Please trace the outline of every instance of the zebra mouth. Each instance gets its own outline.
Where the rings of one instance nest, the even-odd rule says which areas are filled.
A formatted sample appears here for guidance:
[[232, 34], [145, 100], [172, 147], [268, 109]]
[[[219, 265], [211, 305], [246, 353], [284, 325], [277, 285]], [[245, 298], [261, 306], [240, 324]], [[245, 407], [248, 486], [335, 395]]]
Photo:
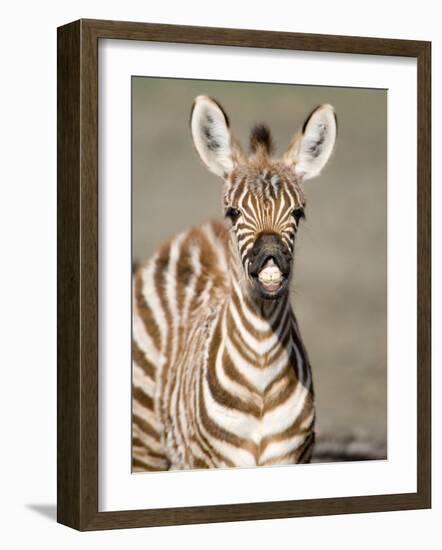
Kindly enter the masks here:
[[269, 257], [264, 262], [259, 271], [254, 276], [264, 297], [276, 297], [285, 286], [287, 282], [287, 277], [281, 270], [273, 257]]

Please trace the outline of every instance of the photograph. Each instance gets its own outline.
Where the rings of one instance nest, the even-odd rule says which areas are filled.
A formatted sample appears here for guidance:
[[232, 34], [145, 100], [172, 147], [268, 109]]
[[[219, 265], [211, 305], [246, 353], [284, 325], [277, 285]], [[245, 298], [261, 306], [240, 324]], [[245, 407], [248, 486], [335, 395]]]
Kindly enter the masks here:
[[131, 76], [132, 249], [132, 366], [126, 372], [132, 387], [131, 473], [174, 470], [270, 466], [328, 463], [387, 459], [387, 89]]

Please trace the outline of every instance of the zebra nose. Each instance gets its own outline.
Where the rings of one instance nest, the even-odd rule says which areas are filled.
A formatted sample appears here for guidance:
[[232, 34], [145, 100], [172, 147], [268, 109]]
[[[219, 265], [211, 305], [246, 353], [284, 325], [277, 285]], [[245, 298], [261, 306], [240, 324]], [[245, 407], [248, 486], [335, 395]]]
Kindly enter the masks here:
[[278, 235], [271, 233], [261, 233], [256, 240], [253, 246], [251, 251], [252, 257], [256, 258], [259, 254], [263, 255], [270, 256], [278, 255], [284, 247], [281, 239]]

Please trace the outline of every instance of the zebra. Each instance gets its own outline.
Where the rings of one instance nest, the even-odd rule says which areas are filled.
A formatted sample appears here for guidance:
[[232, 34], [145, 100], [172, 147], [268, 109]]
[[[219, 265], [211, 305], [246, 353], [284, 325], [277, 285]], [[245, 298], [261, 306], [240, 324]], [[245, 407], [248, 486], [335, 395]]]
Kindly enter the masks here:
[[132, 404], [132, 472], [175, 469], [245, 467], [310, 462], [314, 443], [315, 407], [311, 368], [289, 297], [289, 286], [293, 269], [295, 237], [305, 211], [306, 201], [302, 183], [319, 174], [331, 156], [336, 141], [337, 125], [334, 108], [327, 104], [320, 105], [308, 117], [281, 158], [275, 158], [272, 138], [267, 125], [256, 125], [250, 133], [250, 152], [246, 154], [231, 132], [229, 120], [220, 103], [207, 96], [198, 96], [192, 106], [190, 124], [194, 146], [205, 166], [224, 181], [223, 207], [224, 219], [189, 228], [160, 246], [152, 257], [135, 271], [133, 279]]

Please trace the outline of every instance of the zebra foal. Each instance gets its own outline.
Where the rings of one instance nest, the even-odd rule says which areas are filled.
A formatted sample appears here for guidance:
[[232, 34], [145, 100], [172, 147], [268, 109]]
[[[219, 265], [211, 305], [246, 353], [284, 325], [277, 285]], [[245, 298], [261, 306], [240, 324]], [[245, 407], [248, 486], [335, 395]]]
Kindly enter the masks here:
[[274, 158], [270, 133], [266, 126], [255, 126], [250, 136], [250, 154], [246, 154], [232, 135], [227, 116], [216, 100], [200, 95], [194, 102], [191, 115], [191, 131], [195, 147], [204, 164], [224, 181], [223, 203], [225, 219], [187, 230], [162, 245], [153, 256], [135, 272], [133, 283], [133, 354], [132, 467], [134, 471], [267, 465], [309, 462], [313, 449], [315, 412], [311, 369], [289, 298], [288, 289], [293, 268], [295, 236], [306, 206], [302, 182], [318, 175], [330, 157], [336, 140], [336, 118], [331, 105], [322, 105], [313, 111], [280, 159]]

